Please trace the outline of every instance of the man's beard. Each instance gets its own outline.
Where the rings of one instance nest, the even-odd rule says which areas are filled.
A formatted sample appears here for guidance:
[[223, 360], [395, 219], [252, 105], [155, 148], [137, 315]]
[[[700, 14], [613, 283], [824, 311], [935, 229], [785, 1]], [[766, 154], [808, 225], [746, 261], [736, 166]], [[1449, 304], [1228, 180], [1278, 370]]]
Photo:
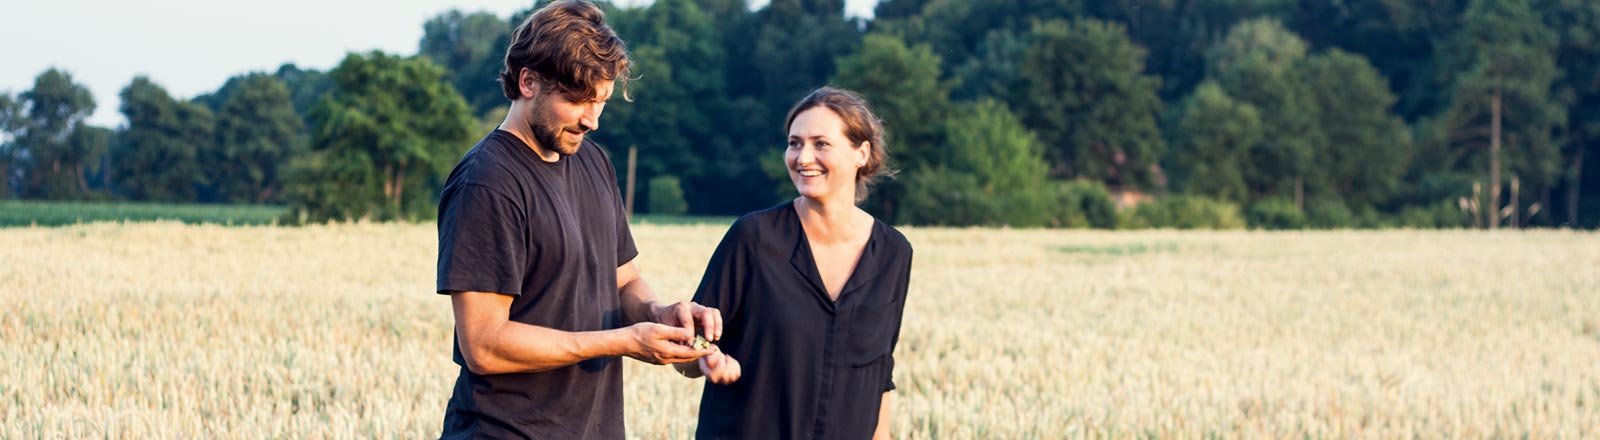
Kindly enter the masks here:
[[579, 149], [582, 140], [581, 135], [573, 137], [577, 139], [569, 145], [561, 142], [561, 134], [569, 134], [555, 122], [555, 118], [541, 107], [537, 107], [529, 121], [529, 130], [540, 147], [554, 151], [563, 156], [570, 156], [576, 154]]

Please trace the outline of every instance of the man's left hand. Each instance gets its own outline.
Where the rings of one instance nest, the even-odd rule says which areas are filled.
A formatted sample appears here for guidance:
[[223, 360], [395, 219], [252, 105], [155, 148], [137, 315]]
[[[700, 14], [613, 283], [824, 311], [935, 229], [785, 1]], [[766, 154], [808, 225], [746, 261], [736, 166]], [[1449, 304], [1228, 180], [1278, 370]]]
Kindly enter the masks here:
[[[707, 307], [691, 302], [680, 302], [669, 305], [652, 307], [652, 317], [656, 322], [666, 325], [684, 328], [690, 330], [692, 334], [699, 334], [711, 341], [719, 341], [722, 333], [722, 318], [719, 309]], [[696, 331], [697, 326], [701, 331]]]

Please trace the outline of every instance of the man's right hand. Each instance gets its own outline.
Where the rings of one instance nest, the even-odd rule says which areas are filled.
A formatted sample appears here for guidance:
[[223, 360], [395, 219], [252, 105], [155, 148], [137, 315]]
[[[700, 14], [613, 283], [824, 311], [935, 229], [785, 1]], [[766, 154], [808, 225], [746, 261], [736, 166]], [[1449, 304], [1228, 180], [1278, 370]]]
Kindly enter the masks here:
[[713, 348], [695, 349], [689, 346], [694, 336], [689, 329], [648, 322], [643, 322], [626, 327], [632, 343], [626, 355], [639, 360], [659, 365], [694, 361], [715, 352]]

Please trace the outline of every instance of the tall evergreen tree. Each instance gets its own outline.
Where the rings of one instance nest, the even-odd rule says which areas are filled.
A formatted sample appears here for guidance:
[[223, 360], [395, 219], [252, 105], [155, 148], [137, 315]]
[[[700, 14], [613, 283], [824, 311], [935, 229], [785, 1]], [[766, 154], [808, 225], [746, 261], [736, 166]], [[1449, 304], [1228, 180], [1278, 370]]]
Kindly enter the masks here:
[[1563, 208], [1557, 211], [1553, 203], [1551, 213], [1556, 220], [1550, 223], [1590, 228], [1600, 226], [1600, 2], [1581, 0], [1542, 0], [1535, 9], [1543, 12], [1544, 20], [1557, 35], [1556, 65], [1562, 72], [1556, 83], [1557, 96], [1567, 107], [1567, 119], [1557, 139], [1563, 150], [1563, 193], [1554, 199]]
[[1507, 205], [1502, 196], [1511, 174], [1517, 176], [1526, 194], [1538, 194], [1549, 189], [1560, 172], [1558, 150], [1552, 138], [1553, 130], [1566, 120], [1565, 110], [1550, 93], [1559, 73], [1555, 65], [1556, 36], [1532, 10], [1527, 0], [1473, 0], [1463, 18], [1463, 27], [1452, 39], [1446, 64], [1460, 73], [1454, 86], [1451, 104], [1443, 119], [1453, 155], [1463, 161], [1456, 165], [1482, 171], [1487, 189], [1484, 224], [1492, 228], [1505, 223], [1500, 208]]

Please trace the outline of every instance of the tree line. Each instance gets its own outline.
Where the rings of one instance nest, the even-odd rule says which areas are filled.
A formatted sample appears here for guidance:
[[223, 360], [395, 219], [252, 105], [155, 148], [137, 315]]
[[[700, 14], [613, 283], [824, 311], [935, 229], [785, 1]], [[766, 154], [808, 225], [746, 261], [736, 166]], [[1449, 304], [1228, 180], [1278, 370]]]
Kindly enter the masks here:
[[[833, 84], [864, 93], [884, 120], [898, 176], [875, 191], [865, 207], [894, 223], [1068, 227], [1499, 227], [1600, 225], [1600, 52], [1600, 2], [1581, 0], [1443, 0], [1422, 5], [1378, 0], [1216, 0], [1185, 2], [1046, 0], [882, 0], [872, 20], [843, 16], [843, 0], [775, 0], [753, 11], [741, 0], [657, 0], [645, 7], [602, 6], [636, 61], [628, 100], [613, 99], [595, 136], [624, 171], [629, 148], [637, 148], [640, 212], [731, 215], [768, 206], [793, 195], [782, 162], [782, 119], [790, 104], [817, 85]], [[327, 72], [290, 65], [231, 78], [217, 91], [187, 100], [171, 96], [151, 78], [136, 77], [120, 94], [126, 125], [112, 129], [83, 122], [96, 106], [87, 90], [59, 68], [44, 71], [30, 90], [0, 95], [0, 196], [53, 199], [112, 199], [283, 204], [297, 221], [431, 218], [443, 178], [462, 153], [503, 118], [507, 103], [495, 79], [511, 29], [538, 5], [507, 17], [452, 11], [427, 19], [416, 54], [353, 53]]]

